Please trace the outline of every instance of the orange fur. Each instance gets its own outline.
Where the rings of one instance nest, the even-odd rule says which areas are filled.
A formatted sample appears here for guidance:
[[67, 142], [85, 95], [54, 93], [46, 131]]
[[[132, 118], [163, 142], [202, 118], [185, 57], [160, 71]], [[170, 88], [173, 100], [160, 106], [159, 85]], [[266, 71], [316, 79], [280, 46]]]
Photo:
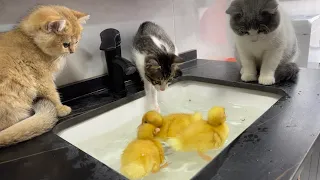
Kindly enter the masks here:
[[[29, 117], [33, 101], [37, 97], [49, 99], [54, 106], [58, 116], [65, 116], [71, 112], [71, 108], [62, 104], [53, 79], [54, 74], [58, 72], [60, 60], [67, 55], [74, 52], [81, 35], [82, 28], [81, 24], [85, 22], [89, 16], [83, 13], [66, 8], [62, 6], [40, 6], [33, 10], [29, 15], [25, 17], [17, 27], [8, 32], [0, 33], [0, 147], [9, 145], [20, 142], [41, 134], [47, 131], [53, 127], [56, 121], [52, 116], [52, 113], [44, 113], [43, 122], [34, 117], [38, 117], [37, 113], [41, 114], [46, 108], [40, 108], [34, 116]], [[10, 138], [14, 133], [15, 137], [11, 141]], [[51, 119], [53, 123], [44, 123]], [[64, 43], [70, 44], [65, 48]]]

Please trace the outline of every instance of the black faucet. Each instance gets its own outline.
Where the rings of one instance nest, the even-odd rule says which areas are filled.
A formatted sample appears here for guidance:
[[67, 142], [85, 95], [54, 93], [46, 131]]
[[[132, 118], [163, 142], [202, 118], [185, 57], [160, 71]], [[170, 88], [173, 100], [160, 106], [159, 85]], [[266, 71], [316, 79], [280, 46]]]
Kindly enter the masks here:
[[110, 85], [110, 89], [114, 96], [123, 97], [127, 95], [127, 90], [125, 86], [125, 81], [130, 80], [137, 79], [137, 76], [141, 80], [136, 68], [134, 64], [125, 58], [121, 57], [121, 40], [120, 33], [118, 30], [110, 28], [111, 29], [106, 29], [100, 33], [101, 42], [100, 49], [105, 52], [105, 56], [107, 65]]

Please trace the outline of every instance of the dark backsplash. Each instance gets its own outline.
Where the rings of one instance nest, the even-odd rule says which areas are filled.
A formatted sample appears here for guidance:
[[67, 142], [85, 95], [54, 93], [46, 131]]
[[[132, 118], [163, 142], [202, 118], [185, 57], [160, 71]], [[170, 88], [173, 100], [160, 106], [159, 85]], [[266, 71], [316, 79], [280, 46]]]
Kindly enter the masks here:
[[[108, 75], [104, 75], [99, 77], [93, 78], [78, 82], [59, 87], [58, 90], [60, 94], [61, 98], [63, 102], [69, 101], [73, 99], [81, 97], [91, 93], [105, 89], [108, 89], [109, 84]], [[197, 51], [195, 50], [189, 50], [191, 51], [184, 52], [179, 55], [181, 57], [187, 62], [192, 60], [196, 60], [197, 58]], [[138, 81], [134, 82], [130, 81], [126, 81], [126, 85], [129, 85], [133, 83], [137, 83]], [[141, 86], [143, 85], [141, 81]]]

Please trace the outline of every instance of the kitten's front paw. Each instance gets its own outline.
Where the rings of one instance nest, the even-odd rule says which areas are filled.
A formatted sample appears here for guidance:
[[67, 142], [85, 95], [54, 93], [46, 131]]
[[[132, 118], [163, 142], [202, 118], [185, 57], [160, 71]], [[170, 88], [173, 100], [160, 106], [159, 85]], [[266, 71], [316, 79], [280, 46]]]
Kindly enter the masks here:
[[260, 76], [258, 82], [259, 80], [259, 84], [266, 85], [271, 85], [275, 83], [275, 79], [274, 76], [270, 75], [266, 76]]
[[57, 114], [60, 118], [61, 117], [65, 116], [71, 113], [71, 108], [69, 106], [63, 105], [61, 105], [56, 108], [57, 110]]
[[159, 113], [161, 113], [161, 109], [160, 109], [159, 105], [155, 105], [154, 108], [154, 110], [158, 112]]
[[257, 80], [257, 76], [258, 75], [254, 74], [243, 73], [241, 76], [241, 80], [247, 82], [256, 81]]

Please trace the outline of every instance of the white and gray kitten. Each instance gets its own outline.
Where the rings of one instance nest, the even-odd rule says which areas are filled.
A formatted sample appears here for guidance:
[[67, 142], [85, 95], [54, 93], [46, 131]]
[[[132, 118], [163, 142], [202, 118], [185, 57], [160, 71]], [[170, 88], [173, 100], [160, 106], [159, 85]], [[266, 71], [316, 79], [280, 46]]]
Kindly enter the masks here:
[[290, 19], [281, 8], [277, 0], [234, 0], [226, 11], [226, 13], [230, 15], [230, 25], [235, 35], [236, 50], [240, 60], [241, 66], [241, 79], [246, 82], [258, 80], [259, 83], [265, 85], [271, 85], [277, 82], [288, 80], [296, 80], [299, 70], [298, 66], [294, 63], [299, 53], [297, 40], [292, 23]]
[[168, 87], [168, 83], [172, 81], [174, 77], [182, 75], [182, 73], [178, 67], [177, 64], [182, 62], [182, 59], [178, 55], [177, 49], [165, 31], [158, 25], [152, 22], [147, 21], [141, 24], [134, 38], [133, 45], [133, 58], [137, 68], [143, 81], [147, 99], [146, 108], [155, 110], [160, 111], [159, 104], [158, 106], [157, 91], [164, 91]]

